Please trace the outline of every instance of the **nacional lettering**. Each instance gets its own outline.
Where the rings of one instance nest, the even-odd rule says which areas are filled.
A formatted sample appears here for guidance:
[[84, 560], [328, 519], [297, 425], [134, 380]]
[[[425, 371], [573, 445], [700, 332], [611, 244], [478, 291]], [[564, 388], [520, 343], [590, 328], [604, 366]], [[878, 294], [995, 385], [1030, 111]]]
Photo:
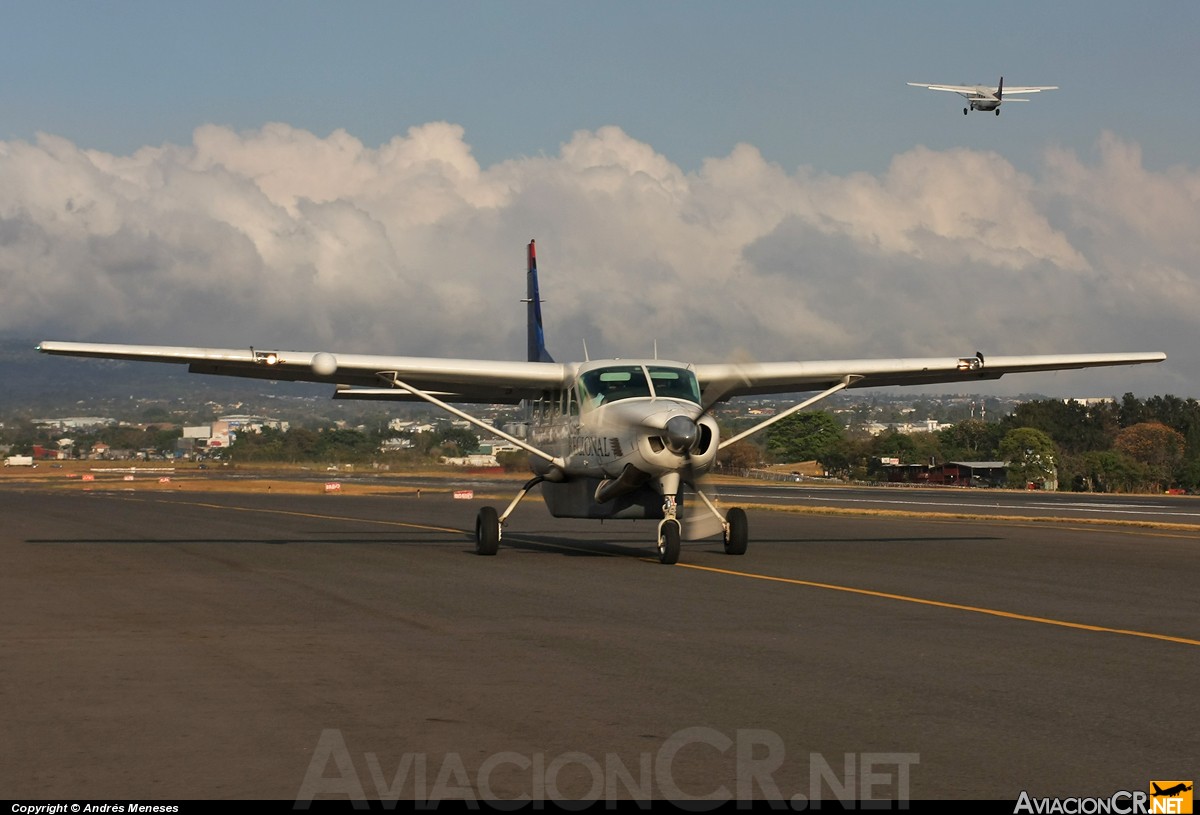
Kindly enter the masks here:
[[570, 441], [572, 455], [599, 457], [608, 457], [612, 455], [609, 438], [605, 437], [599, 437], [588, 435], [572, 435]]

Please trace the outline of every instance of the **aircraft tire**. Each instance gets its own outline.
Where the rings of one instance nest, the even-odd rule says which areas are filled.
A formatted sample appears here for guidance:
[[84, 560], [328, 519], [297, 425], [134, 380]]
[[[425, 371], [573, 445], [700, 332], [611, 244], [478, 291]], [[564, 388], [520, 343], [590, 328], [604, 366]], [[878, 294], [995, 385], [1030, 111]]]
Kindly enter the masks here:
[[744, 555], [748, 545], [748, 522], [744, 510], [735, 507], [729, 510], [726, 517], [726, 521], [728, 525], [728, 530], [725, 535], [724, 544], [724, 551], [730, 555]]
[[492, 556], [497, 554], [500, 535], [498, 516], [494, 508], [485, 506], [480, 509], [476, 523], [476, 554], [483, 556]]
[[964, 108], [963, 111], [964, 115], [967, 115], [968, 113], [968, 108]]
[[997, 108], [995, 112], [995, 115], [998, 116], [1000, 115], [1000, 110]]
[[677, 563], [680, 554], [681, 526], [677, 520], [667, 520], [661, 527], [658, 543], [660, 562], [666, 565], [672, 565]]

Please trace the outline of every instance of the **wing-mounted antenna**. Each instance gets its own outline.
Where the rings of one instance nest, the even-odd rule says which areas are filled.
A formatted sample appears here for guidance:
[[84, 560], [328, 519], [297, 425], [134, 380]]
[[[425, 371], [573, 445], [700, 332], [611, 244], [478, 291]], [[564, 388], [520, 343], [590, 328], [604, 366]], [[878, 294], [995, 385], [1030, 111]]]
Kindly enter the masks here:
[[527, 249], [527, 297], [524, 301], [527, 305], [527, 360], [533, 362], [554, 362], [545, 347], [545, 342], [536, 263], [536, 253], [535, 240], [530, 240]]
[[658, 351], [657, 340], [655, 337], [653, 344], [653, 357], [656, 362], [659, 358]]
[[583, 338], [582, 341], [584, 357], [584, 361], [590, 361], [590, 357], [587, 345], [586, 338]]

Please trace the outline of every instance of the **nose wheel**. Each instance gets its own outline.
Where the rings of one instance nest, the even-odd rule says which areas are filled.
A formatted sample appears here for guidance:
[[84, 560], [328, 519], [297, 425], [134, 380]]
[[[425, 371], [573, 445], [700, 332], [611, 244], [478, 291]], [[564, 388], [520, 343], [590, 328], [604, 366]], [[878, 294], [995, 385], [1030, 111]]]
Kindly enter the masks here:
[[678, 520], [671, 518], [663, 521], [659, 526], [658, 547], [660, 562], [667, 565], [672, 565], [677, 563], [680, 554], [681, 536], [681, 526]]

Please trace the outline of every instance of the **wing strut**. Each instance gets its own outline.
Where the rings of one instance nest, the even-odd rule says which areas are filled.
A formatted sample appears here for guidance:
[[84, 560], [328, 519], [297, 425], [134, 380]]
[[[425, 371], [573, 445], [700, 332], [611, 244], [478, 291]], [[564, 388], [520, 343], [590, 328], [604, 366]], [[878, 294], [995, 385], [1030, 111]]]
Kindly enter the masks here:
[[376, 374], [394, 387], [404, 390], [411, 394], [432, 404], [439, 408], [497, 436], [525, 450], [546, 460], [555, 466], [561, 468], [566, 467], [563, 459], [551, 455], [503, 431], [488, 423], [454, 407], [419, 389], [399, 380], [397, 371], [381, 371]]
[[816, 402], [820, 401], [846, 388], [864, 377], [852, 374], [846, 376], [835, 386], [788, 409], [781, 413], [777, 414], [741, 433], [721, 442], [718, 446], [718, 451], [742, 439], [754, 434]]

